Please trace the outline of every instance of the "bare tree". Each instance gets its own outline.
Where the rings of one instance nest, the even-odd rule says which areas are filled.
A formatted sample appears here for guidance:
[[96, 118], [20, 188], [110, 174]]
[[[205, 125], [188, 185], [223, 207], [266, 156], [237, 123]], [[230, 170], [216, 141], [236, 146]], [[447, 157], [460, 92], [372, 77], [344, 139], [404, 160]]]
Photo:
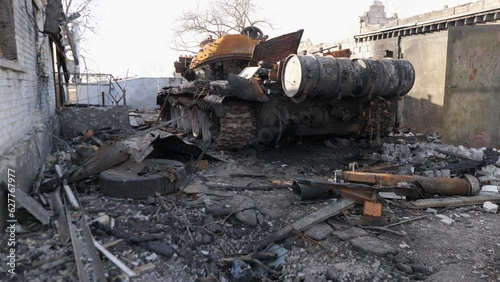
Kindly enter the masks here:
[[93, 33], [97, 33], [97, 21], [94, 15], [94, 10], [96, 7], [97, 0], [63, 0], [63, 11], [67, 21], [74, 24], [77, 24], [81, 27], [79, 37], [83, 38], [83, 36], [87, 30]]
[[172, 44], [171, 48], [177, 51], [184, 51], [194, 53], [198, 51], [200, 44], [204, 39], [211, 38], [217, 38], [229, 33], [240, 33], [245, 27], [252, 26], [273, 28], [272, 24], [266, 19], [258, 15], [259, 10], [253, 0], [214, 0], [208, 4], [206, 8], [201, 9], [199, 5], [195, 10], [189, 11], [182, 14], [178, 19], [179, 25], [173, 29], [174, 40]]
[[85, 53], [84, 43], [86, 40], [85, 34], [88, 32], [97, 33], [98, 24], [94, 12], [98, 0], [63, 0], [64, 27], [63, 29], [70, 46], [71, 54], [75, 63], [75, 67], [74, 72], [79, 73], [80, 71], [80, 58], [82, 58], [84, 63], [84, 69], [88, 70], [83, 53]]

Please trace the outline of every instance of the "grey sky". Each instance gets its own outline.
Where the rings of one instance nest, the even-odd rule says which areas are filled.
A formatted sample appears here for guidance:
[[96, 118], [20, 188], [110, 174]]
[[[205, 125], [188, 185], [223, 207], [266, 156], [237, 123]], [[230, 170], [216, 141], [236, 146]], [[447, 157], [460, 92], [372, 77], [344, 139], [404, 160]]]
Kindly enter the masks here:
[[[127, 1], [119, 0], [100, 0], [96, 15], [99, 20], [99, 33], [95, 35], [88, 35], [88, 40], [82, 44], [85, 49], [87, 66], [93, 71], [112, 74], [119, 77], [124, 77], [129, 69], [128, 76], [171, 76], [173, 69], [173, 63], [180, 54], [168, 48], [172, 36], [171, 31], [176, 17], [184, 11], [194, 8], [199, 3], [206, 3], [210, 1], [187, 0], [181, 1], [174, 5], [170, 1], [158, 0]], [[310, 39], [313, 43], [332, 42], [344, 39], [356, 33], [359, 29], [359, 22], [358, 17], [368, 10], [373, 0], [331, 1], [320, 0], [294, 1], [276, 0], [272, 1], [260, 0], [254, 0], [261, 9], [260, 13], [276, 26], [274, 30], [264, 30], [264, 33], [272, 37], [304, 28], [303, 40]], [[410, 1], [383, 0], [388, 17], [397, 12], [400, 18], [441, 9], [446, 5], [454, 6], [474, 1], [454, 0], [432, 0]]]

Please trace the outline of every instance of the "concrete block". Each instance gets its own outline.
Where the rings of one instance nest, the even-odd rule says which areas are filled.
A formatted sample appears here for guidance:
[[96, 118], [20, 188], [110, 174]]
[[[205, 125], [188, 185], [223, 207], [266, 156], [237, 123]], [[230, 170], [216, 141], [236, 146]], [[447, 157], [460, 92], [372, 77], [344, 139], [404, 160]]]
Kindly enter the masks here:
[[481, 190], [480, 193], [493, 194], [499, 194], [500, 187], [496, 185], [484, 185]]
[[441, 219], [440, 221], [448, 225], [450, 225], [456, 221], [454, 220], [449, 217], [445, 215], [439, 214], [438, 214], [435, 216]]
[[442, 171], [441, 169], [442, 177], [445, 178], [451, 178], [451, 171], [448, 169], [443, 169]]
[[498, 205], [495, 204], [491, 202], [487, 201], [488, 202], [484, 202], [483, 207], [484, 210], [489, 213], [497, 213], [498, 211]]
[[426, 212], [434, 214], [437, 214], [438, 211], [435, 209], [431, 208], [427, 208]]

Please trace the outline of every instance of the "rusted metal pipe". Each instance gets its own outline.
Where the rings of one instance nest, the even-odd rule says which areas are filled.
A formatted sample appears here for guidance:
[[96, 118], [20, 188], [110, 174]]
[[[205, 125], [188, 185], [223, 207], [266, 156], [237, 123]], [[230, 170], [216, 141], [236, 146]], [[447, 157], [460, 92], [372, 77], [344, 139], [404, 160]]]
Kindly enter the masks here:
[[341, 174], [345, 182], [360, 183], [371, 185], [388, 186], [397, 186], [399, 183], [404, 182], [416, 184], [425, 194], [433, 195], [454, 196], [473, 196], [479, 194], [480, 187], [478, 179], [471, 175], [466, 175], [462, 178], [444, 178], [404, 175], [400, 175], [377, 173], [367, 173], [345, 171]]
[[415, 188], [395, 187], [380, 187], [359, 183], [337, 183], [321, 178], [314, 178], [312, 179], [298, 179], [292, 183], [292, 192], [298, 200], [308, 200], [320, 198], [343, 197], [353, 198], [358, 204], [362, 204], [366, 201], [375, 201], [376, 192], [392, 192], [414, 198], [416, 198], [421, 194], [420, 190]]

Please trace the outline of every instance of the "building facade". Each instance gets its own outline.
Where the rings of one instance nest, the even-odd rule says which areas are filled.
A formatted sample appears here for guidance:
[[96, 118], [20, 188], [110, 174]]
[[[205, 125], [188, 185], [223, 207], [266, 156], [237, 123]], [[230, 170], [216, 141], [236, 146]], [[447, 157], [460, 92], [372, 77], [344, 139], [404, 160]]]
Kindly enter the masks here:
[[[40, 0], [28, 1], [0, 0], [0, 148], [0, 183], [7, 182], [7, 173], [8, 169], [15, 171], [16, 188], [28, 191], [39, 168], [46, 158], [51, 147], [52, 135], [57, 134], [58, 122], [56, 111], [56, 102], [54, 78], [53, 42], [52, 38], [43, 32], [45, 18], [46, 4]], [[0, 207], [5, 204], [5, 191], [1, 188], [0, 195], [1, 202]]]

